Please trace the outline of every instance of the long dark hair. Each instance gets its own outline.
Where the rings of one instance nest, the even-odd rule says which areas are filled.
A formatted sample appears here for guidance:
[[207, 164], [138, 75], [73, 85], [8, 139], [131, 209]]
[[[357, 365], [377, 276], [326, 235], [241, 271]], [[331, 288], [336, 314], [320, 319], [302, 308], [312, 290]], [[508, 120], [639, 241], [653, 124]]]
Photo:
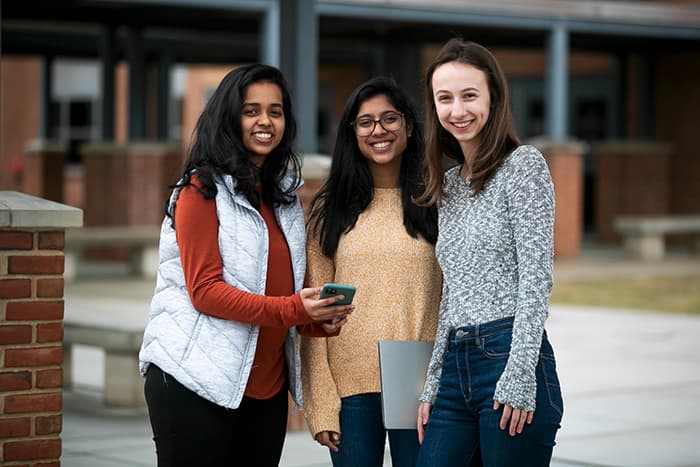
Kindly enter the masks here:
[[423, 158], [423, 139], [415, 108], [408, 95], [391, 78], [379, 77], [367, 81], [354, 90], [346, 103], [339, 122], [337, 134], [329, 176], [322, 188], [312, 201], [309, 225], [315, 235], [319, 235], [323, 253], [328, 256], [333, 256], [337, 249], [340, 236], [353, 228], [359, 216], [369, 205], [373, 198], [374, 190], [373, 178], [366, 159], [360, 151], [352, 124], [362, 103], [378, 95], [383, 95], [405, 118], [404, 131], [412, 127], [412, 134], [407, 139], [407, 146], [402, 155], [399, 179], [403, 211], [403, 222], [408, 234], [415, 238], [421, 236], [433, 245], [437, 237], [437, 215], [435, 207], [419, 207], [411, 200], [424, 191], [421, 173]]
[[488, 120], [481, 132], [478, 146], [474, 160], [470, 161], [471, 165], [470, 187], [473, 194], [479, 193], [502, 162], [520, 143], [513, 126], [508, 89], [505, 76], [496, 59], [486, 48], [476, 43], [454, 38], [447, 42], [429, 66], [426, 73], [425, 109], [426, 113], [426, 192], [416, 201], [430, 205], [442, 198], [443, 176], [444, 170], [443, 155], [460, 163], [464, 163], [464, 156], [457, 140], [446, 130], [440, 124], [433, 100], [432, 78], [435, 71], [441, 65], [452, 62], [457, 62], [470, 65], [480, 70], [485, 74], [489, 90], [491, 107]]
[[[170, 187], [176, 189], [191, 185], [191, 177], [196, 174], [201, 187], [200, 191], [206, 199], [213, 199], [217, 192], [215, 178], [223, 174], [231, 175], [235, 181], [235, 192], [245, 196], [255, 207], [259, 200], [254, 195], [256, 183], [260, 180], [262, 187], [262, 199], [275, 204], [291, 204], [295, 199], [295, 192], [301, 182], [301, 168], [300, 159], [293, 149], [296, 138], [297, 124], [293, 113], [291, 100], [285, 78], [277, 68], [261, 64], [251, 64], [236, 68], [225, 76], [210, 98], [197, 122], [189, 152], [180, 181]], [[248, 158], [248, 151], [242, 142], [241, 115], [246, 89], [250, 84], [268, 82], [278, 86], [282, 94], [285, 129], [279, 145], [266, 156], [262, 167], [258, 169]], [[294, 177], [293, 182], [282, 186], [281, 181], [289, 171]], [[173, 219], [173, 209], [167, 201], [164, 213]]]

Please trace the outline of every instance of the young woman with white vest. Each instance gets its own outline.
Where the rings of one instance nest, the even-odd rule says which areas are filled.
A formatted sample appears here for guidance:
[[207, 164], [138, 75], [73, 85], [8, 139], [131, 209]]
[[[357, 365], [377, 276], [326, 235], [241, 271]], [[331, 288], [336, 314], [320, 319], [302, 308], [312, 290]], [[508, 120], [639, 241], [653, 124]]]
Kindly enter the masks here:
[[296, 404], [302, 406], [298, 333], [315, 336], [335, 335], [354, 306], [334, 305], [342, 296], [320, 300], [318, 288], [303, 288], [306, 264], [303, 212], [296, 191], [301, 184], [299, 158], [292, 150], [297, 130], [286, 82], [278, 68], [257, 64], [238, 67], [229, 73], [215, 90], [197, 122], [194, 139], [180, 180], [173, 186], [161, 230], [157, 281], [140, 355], [140, 370], [146, 378], [145, 393], [160, 467], [181, 466], [278, 466], [286, 430], [289, 389]]

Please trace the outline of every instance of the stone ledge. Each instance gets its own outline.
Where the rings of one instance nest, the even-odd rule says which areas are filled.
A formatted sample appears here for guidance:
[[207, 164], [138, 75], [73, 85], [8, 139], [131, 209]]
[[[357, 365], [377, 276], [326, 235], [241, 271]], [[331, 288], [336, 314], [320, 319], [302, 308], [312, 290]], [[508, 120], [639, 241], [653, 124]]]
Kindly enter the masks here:
[[23, 228], [54, 228], [81, 227], [83, 223], [83, 213], [81, 209], [14, 191], [0, 191], [0, 228], [18, 229]]
[[64, 153], [68, 150], [68, 145], [64, 143], [52, 140], [39, 139], [31, 140], [25, 144], [24, 149], [25, 153], [45, 152], [50, 153]]
[[72, 345], [77, 344], [99, 347], [107, 351], [121, 353], [127, 353], [137, 355], [140, 349], [143, 338], [143, 329], [138, 330], [118, 329], [114, 327], [103, 327], [98, 325], [68, 322], [64, 322], [64, 343]]
[[524, 141], [524, 144], [532, 145], [544, 153], [552, 152], [569, 153], [578, 155], [586, 153], [589, 149], [589, 145], [585, 142], [580, 140], [570, 138], [562, 141], [554, 141], [544, 136], [535, 136]]
[[648, 216], [620, 216], [615, 219], [615, 227], [618, 232], [624, 235], [629, 235], [633, 234], [642, 235], [648, 234], [655, 235], [662, 235], [666, 233], [700, 233], [700, 215], [672, 215], [654, 216], [650, 215]]
[[325, 180], [328, 176], [331, 164], [331, 157], [327, 155], [310, 153], [308, 154], [303, 154], [302, 159], [302, 179], [307, 180], [315, 179], [318, 180]]

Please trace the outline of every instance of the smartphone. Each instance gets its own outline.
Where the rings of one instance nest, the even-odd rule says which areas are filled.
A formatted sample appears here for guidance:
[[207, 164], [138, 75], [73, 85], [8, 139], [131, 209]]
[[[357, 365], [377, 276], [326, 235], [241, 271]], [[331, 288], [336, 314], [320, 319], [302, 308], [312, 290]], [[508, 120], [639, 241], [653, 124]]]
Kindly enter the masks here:
[[354, 286], [345, 285], [332, 283], [326, 283], [322, 288], [320, 295], [320, 298], [327, 298], [332, 297], [338, 295], [343, 295], [344, 299], [340, 301], [335, 303], [335, 305], [347, 305], [351, 304], [356, 290]]

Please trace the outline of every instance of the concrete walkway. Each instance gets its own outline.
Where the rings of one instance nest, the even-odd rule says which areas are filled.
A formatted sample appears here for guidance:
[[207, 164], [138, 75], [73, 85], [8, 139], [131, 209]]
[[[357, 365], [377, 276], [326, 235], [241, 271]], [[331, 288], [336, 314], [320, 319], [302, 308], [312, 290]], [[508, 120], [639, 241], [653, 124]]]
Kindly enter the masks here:
[[[700, 466], [700, 381], [700, 318], [633, 310], [623, 311], [553, 305], [547, 325], [548, 333], [556, 352], [565, 402], [565, 414], [554, 455], [552, 466], [592, 466], [677, 467]], [[105, 407], [99, 400], [104, 369], [101, 352], [86, 347], [74, 352], [76, 389], [64, 392], [63, 467], [106, 467], [155, 466], [155, 455], [145, 408], [136, 409]], [[66, 284], [66, 319], [88, 319], [115, 323], [129, 327], [144, 324], [153, 284], [151, 280], [132, 280], [87, 280]], [[700, 272], [700, 260], [682, 260], [653, 264], [619, 261], [609, 262], [593, 259], [556, 265], [555, 280], [586, 276], [638, 274], [644, 267], [665, 275]], [[281, 465], [291, 467], [312, 467], [331, 466], [327, 452], [313, 441], [306, 431], [288, 433]], [[387, 454], [385, 465], [391, 465]]]

